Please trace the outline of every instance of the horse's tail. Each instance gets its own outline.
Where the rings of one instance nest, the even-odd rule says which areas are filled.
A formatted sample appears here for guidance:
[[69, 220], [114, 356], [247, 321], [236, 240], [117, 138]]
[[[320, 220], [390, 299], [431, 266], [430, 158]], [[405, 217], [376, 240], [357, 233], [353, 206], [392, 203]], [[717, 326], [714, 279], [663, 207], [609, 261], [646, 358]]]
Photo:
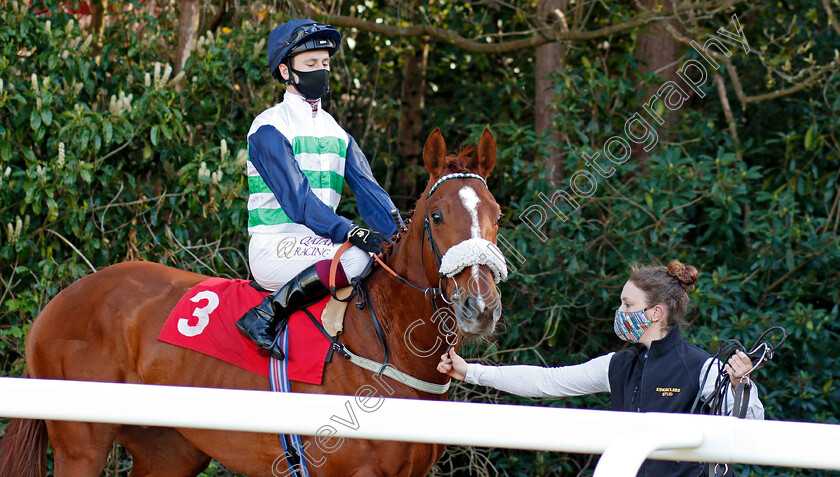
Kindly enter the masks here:
[[[48, 438], [45, 420], [35, 419], [12, 419], [3, 437], [0, 441], [0, 477], [46, 477], [47, 473], [46, 463]], [[24, 373], [24, 378], [28, 377], [28, 373]]]

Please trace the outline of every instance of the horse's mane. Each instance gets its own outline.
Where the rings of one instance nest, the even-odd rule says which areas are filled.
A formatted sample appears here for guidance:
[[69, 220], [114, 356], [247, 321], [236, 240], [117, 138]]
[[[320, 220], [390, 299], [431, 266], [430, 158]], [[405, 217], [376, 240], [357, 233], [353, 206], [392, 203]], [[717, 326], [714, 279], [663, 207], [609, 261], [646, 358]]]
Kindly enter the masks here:
[[[476, 147], [473, 143], [458, 150], [455, 154], [447, 156], [444, 158], [440, 173], [436, 176], [430, 176], [429, 182], [423, 192], [418, 202], [428, 193], [428, 190], [434, 182], [445, 175], [456, 173], [474, 173], [475, 171], [468, 166], [468, 159], [474, 154]], [[406, 232], [398, 230], [396, 235], [391, 237], [392, 243], [383, 245], [384, 256], [387, 258], [391, 255], [393, 248]], [[415, 207], [408, 212], [408, 217], [405, 221], [406, 225], [410, 224], [417, 204], [415, 202]]]

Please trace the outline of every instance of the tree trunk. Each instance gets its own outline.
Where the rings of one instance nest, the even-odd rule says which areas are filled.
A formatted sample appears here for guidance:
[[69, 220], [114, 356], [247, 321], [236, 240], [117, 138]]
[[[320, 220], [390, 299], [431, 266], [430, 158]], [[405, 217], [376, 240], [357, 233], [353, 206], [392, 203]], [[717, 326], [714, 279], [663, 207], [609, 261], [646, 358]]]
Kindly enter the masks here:
[[[662, 24], [657, 21], [646, 25], [640, 32], [638, 36], [638, 46], [636, 52], [636, 58], [642, 62], [644, 72], [655, 72], [667, 81], [676, 79], [676, 60], [678, 49], [678, 43], [665, 30]], [[665, 0], [641, 0], [642, 5], [649, 10], [661, 9], [664, 15], [672, 10], [670, 2]]]
[[104, 26], [104, 15], [108, 8], [108, 0], [100, 0], [91, 2], [91, 17], [89, 29], [89, 32], [97, 37], [101, 36]]
[[[638, 44], [635, 55], [639, 61], [643, 72], [654, 72], [664, 79], [653, 84], [644, 84], [642, 90], [644, 95], [639, 99], [642, 104], [647, 101], [665, 81], [676, 81], [677, 59], [679, 45], [675, 39], [666, 31], [661, 23], [656, 22], [649, 24], [640, 31], [638, 37]], [[641, 0], [642, 5], [649, 10], [662, 9], [662, 13], [666, 14], [672, 11], [671, 2], [666, 0]], [[664, 128], [673, 123], [676, 118], [677, 111], [671, 111], [666, 108], [663, 117], [665, 124], [663, 128], [655, 123], [651, 125], [659, 131], [660, 141], [667, 138], [667, 132]], [[640, 145], [633, 144], [633, 158], [645, 159], [649, 156], [649, 152], [645, 152]]]
[[398, 129], [400, 162], [404, 165], [398, 173], [397, 182], [408, 197], [414, 197], [417, 192], [413, 166], [417, 166], [423, 147], [423, 121], [424, 95], [426, 83], [426, 73], [429, 49], [428, 43], [424, 42], [420, 44], [412, 44], [405, 61], [402, 71], [401, 106]]
[[228, 4], [228, 0], [222, 0], [220, 3], [219, 10], [209, 24], [207, 30], [215, 32], [218, 28], [227, 13]]
[[[554, 106], [554, 95], [555, 81], [549, 76], [565, 64], [566, 44], [561, 42], [552, 42], [536, 48], [536, 80], [535, 103], [535, 129], [538, 135], [545, 136], [548, 141], [548, 146], [544, 150], [544, 159], [548, 173], [547, 179], [550, 185], [557, 187], [565, 175], [565, 169], [563, 165], [563, 156], [560, 146], [563, 136], [562, 132], [551, 126], [557, 111]], [[565, 20], [560, 18], [557, 13], [565, 14], [566, 8], [566, 0], [541, 0], [538, 9], [538, 14], [541, 21], [548, 25], [553, 25], [560, 21], [562, 28], [565, 24]]]
[[191, 54], [195, 47], [199, 25], [200, 15], [200, 0], [183, 0], [180, 4], [180, 10], [179, 31], [178, 46], [175, 64], [172, 74], [176, 75], [182, 71], [188, 58]]

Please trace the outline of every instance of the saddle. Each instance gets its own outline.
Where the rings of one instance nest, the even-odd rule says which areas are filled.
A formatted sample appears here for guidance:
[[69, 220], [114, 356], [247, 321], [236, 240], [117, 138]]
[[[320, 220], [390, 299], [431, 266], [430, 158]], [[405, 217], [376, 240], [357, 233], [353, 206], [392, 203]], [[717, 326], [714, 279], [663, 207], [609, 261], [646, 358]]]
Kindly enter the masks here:
[[[179, 301], [170, 314], [159, 333], [158, 340], [208, 355], [252, 372], [269, 377], [269, 358], [260, 354], [257, 347], [236, 328], [235, 323], [247, 310], [261, 302], [268, 292], [260, 290], [249, 281], [237, 279], [209, 278], [190, 289]], [[327, 297], [289, 316], [288, 375], [291, 380], [319, 385], [322, 379], [324, 365], [329, 354], [331, 343], [318, 327], [322, 326], [330, 336], [335, 337], [342, 331], [346, 303]], [[339, 297], [350, 296], [350, 287], [336, 291]], [[317, 321], [318, 325], [307, 315], [307, 311]]]

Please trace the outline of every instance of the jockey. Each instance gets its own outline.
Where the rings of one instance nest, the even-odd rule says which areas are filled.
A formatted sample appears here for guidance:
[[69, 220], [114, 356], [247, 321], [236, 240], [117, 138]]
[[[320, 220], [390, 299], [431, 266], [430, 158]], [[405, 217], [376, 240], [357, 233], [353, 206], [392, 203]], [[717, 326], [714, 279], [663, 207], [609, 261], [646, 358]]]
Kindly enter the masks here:
[[[298, 309], [326, 295], [330, 261], [341, 244], [348, 240], [354, 245], [341, 256], [336, 286], [345, 286], [364, 273], [373, 253], [382, 253], [381, 246], [398, 231], [390, 213], [397, 210], [389, 196], [374, 178], [366, 158], [354, 139], [340, 127], [332, 116], [322, 109], [321, 98], [329, 92], [330, 57], [340, 48], [341, 34], [335, 28], [306, 19], [295, 19], [281, 25], [270, 32], [267, 50], [269, 69], [273, 77], [287, 86], [283, 101], [257, 115], [248, 133], [249, 158], [247, 165], [250, 195], [248, 200], [249, 262], [254, 279], [264, 288], [274, 291], [259, 305], [248, 311], [237, 323], [239, 330], [276, 358], [283, 359], [283, 353], [274, 346], [275, 326]], [[336, 213], [345, 180], [356, 195], [360, 214], [373, 230], [362, 228]]]

